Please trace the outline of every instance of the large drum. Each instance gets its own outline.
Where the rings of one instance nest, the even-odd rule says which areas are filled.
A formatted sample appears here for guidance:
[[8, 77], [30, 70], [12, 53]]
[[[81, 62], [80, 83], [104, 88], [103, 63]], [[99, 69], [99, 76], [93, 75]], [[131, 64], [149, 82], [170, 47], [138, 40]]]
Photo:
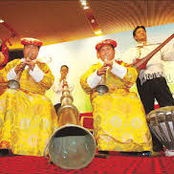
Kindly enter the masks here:
[[147, 120], [149, 124], [149, 126], [152, 131], [156, 136], [159, 140], [167, 149], [165, 152], [166, 156], [174, 156], [174, 106], [166, 106], [168, 107], [164, 107], [151, 111], [147, 116]]

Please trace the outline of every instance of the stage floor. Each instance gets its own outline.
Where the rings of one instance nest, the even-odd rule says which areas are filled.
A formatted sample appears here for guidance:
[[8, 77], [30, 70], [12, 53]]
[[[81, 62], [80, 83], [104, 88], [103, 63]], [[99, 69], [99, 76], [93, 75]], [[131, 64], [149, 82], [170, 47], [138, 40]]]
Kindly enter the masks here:
[[135, 174], [133, 173], [142, 174], [152, 174], [150, 173], [159, 174], [174, 174], [174, 157], [167, 157], [163, 156], [157, 157], [139, 157], [125, 156], [118, 154], [111, 154], [107, 159], [95, 157], [91, 163], [87, 166], [84, 168], [76, 170], [62, 169], [58, 167], [53, 164], [49, 164], [47, 160], [43, 157], [23, 156], [12, 156], [0, 157], [0, 173], [7, 174], [17, 174], [21, 173], [26, 174], [39, 174], [43, 173], [58, 174], [62, 173], [65, 174], [67, 173], [72, 174], [128, 174]]

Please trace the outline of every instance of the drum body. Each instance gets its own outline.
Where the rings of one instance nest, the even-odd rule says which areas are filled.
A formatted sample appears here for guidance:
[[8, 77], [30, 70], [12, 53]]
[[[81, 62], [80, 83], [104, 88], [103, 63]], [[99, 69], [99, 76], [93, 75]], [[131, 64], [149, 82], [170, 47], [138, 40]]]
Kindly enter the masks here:
[[151, 111], [147, 116], [147, 120], [149, 124], [149, 126], [152, 131], [163, 145], [169, 150], [174, 150], [174, 106], [166, 106], [168, 107], [164, 107]]

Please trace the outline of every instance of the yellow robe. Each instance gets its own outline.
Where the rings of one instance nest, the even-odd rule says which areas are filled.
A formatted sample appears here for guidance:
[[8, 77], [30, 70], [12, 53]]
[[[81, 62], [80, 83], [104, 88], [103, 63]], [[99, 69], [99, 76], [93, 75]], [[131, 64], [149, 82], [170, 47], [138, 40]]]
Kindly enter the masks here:
[[127, 67], [127, 73], [123, 80], [112, 74], [109, 69], [106, 74], [106, 84], [109, 88], [109, 92], [105, 94], [98, 94], [95, 89], [91, 89], [87, 83], [87, 79], [91, 74], [102, 66], [99, 62], [91, 67], [81, 78], [80, 82], [82, 87], [87, 94], [90, 94], [93, 108], [94, 128], [94, 135], [96, 139], [98, 147], [98, 150], [119, 151], [140, 151], [152, 151], [152, 142], [151, 135], [146, 122], [146, 118], [143, 106], [140, 100], [136, 94], [129, 91], [129, 89], [135, 82], [137, 78], [137, 73], [136, 69], [120, 61], [115, 61], [118, 63], [126, 67]]
[[21, 62], [21, 60], [17, 59], [8, 63], [4, 69], [0, 71], [0, 73], [3, 78], [0, 78], [1, 81], [0, 85], [5, 91], [1, 90], [2, 94], [0, 96], [0, 149], [7, 148], [11, 150], [15, 154], [24, 155], [43, 156], [44, 149], [50, 137], [53, 132], [57, 127], [57, 117], [53, 105], [49, 99], [44, 95], [45, 91], [51, 87], [54, 81], [54, 77], [48, 67], [45, 63], [37, 63], [38, 67], [45, 73], [43, 78], [40, 82], [36, 83], [29, 73], [29, 69], [24, 70], [21, 76], [20, 81], [21, 88], [17, 90], [5, 88], [3, 81], [7, 81], [7, 73], [13, 68]]

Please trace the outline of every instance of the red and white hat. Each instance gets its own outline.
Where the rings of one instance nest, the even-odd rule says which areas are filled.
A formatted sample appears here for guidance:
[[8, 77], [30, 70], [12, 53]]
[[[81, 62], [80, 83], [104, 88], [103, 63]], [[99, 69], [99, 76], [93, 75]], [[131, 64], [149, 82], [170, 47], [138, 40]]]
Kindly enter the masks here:
[[26, 45], [31, 45], [42, 46], [42, 41], [38, 40], [40, 39], [30, 38], [21, 38], [21, 44]]
[[102, 46], [105, 45], [111, 45], [115, 48], [117, 46], [117, 42], [111, 39], [106, 39], [102, 41], [97, 44], [95, 48], [98, 52]]

